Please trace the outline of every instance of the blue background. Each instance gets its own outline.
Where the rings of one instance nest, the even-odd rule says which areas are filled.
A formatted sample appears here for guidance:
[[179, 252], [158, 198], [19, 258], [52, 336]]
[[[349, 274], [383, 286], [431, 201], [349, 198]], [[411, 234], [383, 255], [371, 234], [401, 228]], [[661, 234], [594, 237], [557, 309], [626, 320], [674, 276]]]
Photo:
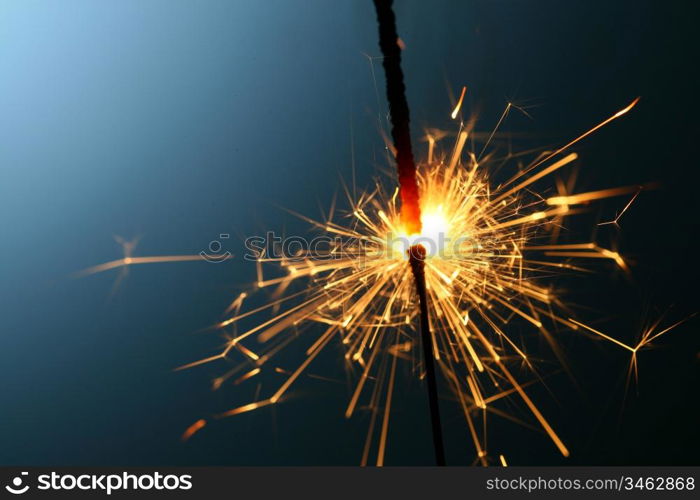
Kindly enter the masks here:
[[[213, 422], [186, 444], [178, 437], [191, 422], [251, 400], [251, 387], [209, 391], [209, 380], [224, 370], [221, 365], [174, 373], [172, 368], [214, 352], [220, 341], [216, 334], [196, 332], [218, 320], [231, 299], [255, 279], [254, 267], [238, 258], [225, 264], [185, 263], [134, 267], [113, 295], [114, 272], [76, 279], [73, 272], [122, 256], [112, 236], [142, 237], [134, 255], [195, 254], [221, 233], [233, 234], [224, 247], [240, 258], [243, 237], [270, 229], [304, 235], [307, 226], [278, 207], [316, 216], [350, 173], [354, 157], [357, 185], [366, 187], [386, 164], [376, 122], [385, 115], [383, 70], [375, 63], [379, 100], [367, 55], [379, 56], [374, 10], [370, 1], [5, 1], [0, 2], [0, 226], [2, 230], [0, 298], [0, 463], [46, 465], [111, 464], [358, 464], [367, 420], [342, 418], [348, 388], [308, 379], [289, 402], [254, 414]], [[400, 1], [397, 7], [399, 32], [406, 44], [404, 63], [415, 136], [426, 126], [449, 127], [450, 95], [468, 84], [467, 106], [479, 112], [481, 129], [490, 130], [508, 99], [529, 105], [534, 121], [514, 116], [513, 130], [527, 133], [530, 146], [560, 144], [642, 95], [638, 109], [577, 148], [584, 158], [582, 189], [659, 181], [664, 189], [643, 195], [624, 220], [621, 250], [637, 263], [631, 283], [615, 275], [571, 281], [575, 298], [612, 321], [613, 332], [622, 338], [675, 303], [669, 322], [697, 310], [697, 196], [695, 43], [687, 7], [626, 0], [617, 2]], [[624, 396], [625, 354], [594, 342], [569, 345], [578, 387], [561, 375], [552, 381], [557, 399], [541, 389], [538, 399], [574, 453], [562, 460], [545, 437], [510, 424], [495, 428], [493, 449], [504, 451], [512, 464], [670, 464], [696, 461], [699, 369], [697, 323], [691, 320], [663, 341], [664, 348], [641, 357], [641, 384]], [[391, 464], [430, 464], [432, 458], [423, 395], [416, 383], [399, 393], [387, 462]], [[456, 407], [444, 409], [449, 463], [470, 463], [473, 455]], [[343, 378], [335, 347], [318, 369], [332, 377]], [[284, 358], [291, 367], [296, 359], [293, 350]]]

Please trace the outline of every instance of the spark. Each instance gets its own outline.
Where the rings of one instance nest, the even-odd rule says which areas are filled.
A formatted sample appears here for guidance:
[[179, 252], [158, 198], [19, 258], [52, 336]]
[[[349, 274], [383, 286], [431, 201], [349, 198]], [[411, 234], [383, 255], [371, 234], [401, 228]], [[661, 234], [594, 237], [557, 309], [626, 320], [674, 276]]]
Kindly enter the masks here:
[[261, 372], [261, 368], [256, 368], [246, 373], [242, 376], [237, 379], [234, 383], [234, 385], [238, 385], [243, 382], [257, 375]]
[[632, 347], [602, 332], [584, 324], [574, 319], [570, 318], [569, 317], [569, 321], [603, 338], [604, 339], [609, 341], [635, 354], [637, 350], [637, 347]]
[[612, 221], [605, 222], [597, 224], [600, 226], [607, 225], [614, 225], [619, 228], [619, 221], [620, 219], [630, 207], [634, 202], [641, 192], [642, 191], [641, 187], [632, 197], [629, 201], [623, 208], [615, 217]]
[[[544, 156], [525, 169], [517, 174], [506, 183], [506, 186], [521, 177], [528, 174], [532, 170], [547, 162], [554, 157], [567, 150], [579, 142], [615, 120], [623, 116], [636, 106], [641, 97], [637, 97], [627, 106], [616, 113], [585, 132], [553, 152]], [[508, 106], [503, 114], [505, 115], [508, 109]], [[503, 115], [500, 121], [499, 119], [499, 125], [504, 117]], [[492, 132], [491, 137], [494, 136]]]
[[637, 193], [641, 190], [639, 186], [630, 186], [596, 191], [567, 196], [560, 196], [548, 198], [545, 202], [549, 205], [569, 205], [584, 204], [596, 200], [627, 194], [636, 191]]
[[181, 441], [186, 441], [190, 439], [193, 435], [203, 428], [204, 428], [206, 424], [206, 420], [202, 419], [199, 419], [187, 428], [181, 437]]
[[[195, 261], [207, 261], [200, 254], [194, 255], [172, 255], [158, 256], [136, 257], [125, 257], [87, 268], [77, 273], [78, 276], [84, 276], [98, 273], [122, 267], [143, 264], [165, 263]], [[225, 256], [226, 260], [232, 256]]]
[[454, 120], [457, 117], [462, 105], [463, 101], [466, 91], [466, 86], [462, 86], [461, 94], [456, 105], [451, 114], [451, 118]]
[[611, 342], [632, 353], [629, 366], [628, 375], [628, 384], [633, 373], [635, 381], [638, 381], [638, 353], [643, 349], [651, 346], [652, 341], [660, 338], [697, 315], [697, 313], [694, 313], [689, 316], [672, 324], [667, 327], [657, 331], [664, 317], [662, 314], [655, 322], [643, 330], [637, 343], [633, 345], [629, 345], [614, 338], [598, 330], [570, 318], [571, 322], [600, 337]]
[[[369, 428], [361, 463], [368, 464], [373, 441], [377, 439], [376, 465], [384, 465], [398, 363], [408, 362], [419, 379], [425, 376], [425, 364], [420, 362], [414, 327], [417, 301], [407, 250], [419, 243], [425, 250], [425, 275], [434, 361], [462, 408], [478, 462], [487, 465], [489, 454], [485, 425], [482, 433], [474, 421], [474, 412], [508, 415], [494, 406], [504, 399], [519, 398], [534, 422], [521, 421], [526, 427], [539, 426], [563, 456], [569, 456], [569, 449], [527, 392], [528, 383], [519, 382], [509, 367], [517, 363], [531, 369], [533, 361], [512, 336], [508, 325], [521, 322], [550, 340], [554, 325], [591, 333], [633, 353], [666, 332], [647, 333], [636, 346], [630, 346], [561, 312], [567, 308], [545, 279], [555, 270], [583, 270], [586, 266], [570, 264], [571, 259], [605, 259], [628, 271], [628, 264], [619, 252], [601, 247], [595, 241], [561, 244], [547, 242], [552, 221], [578, 213], [573, 206], [639, 190], [638, 186], [551, 197], [539, 195], [535, 186], [578, 160], [576, 152], [563, 155], [567, 148], [629, 111], [637, 100], [554, 152], [536, 157], [506, 183], [492, 185], [490, 154], [480, 163], [474, 151], [462, 156], [468, 132], [461, 129], [449, 154], [438, 150], [434, 134], [428, 134], [427, 161], [418, 164], [416, 176], [419, 224], [405, 219], [397, 202], [397, 189], [386, 189], [380, 179], [371, 191], [348, 197], [344, 219], [306, 220], [328, 236], [348, 238], [349, 243], [335, 246], [324, 256], [299, 255], [271, 258], [261, 253], [256, 264], [258, 289], [272, 289], [274, 301], [243, 313], [248, 294], [240, 294], [229, 308], [230, 316], [215, 327], [230, 333], [225, 348], [218, 354], [184, 365], [180, 370], [222, 360], [234, 361], [236, 351], [240, 353], [239, 366], [248, 368], [234, 383], [239, 384], [268, 370], [268, 363], [291, 342], [306, 342], [305, 359], [291, 371], [271, 366], [269, 370], [286, 378], [267, 398], [233, 408], [218, 417], [230, 417], [280, 403], [323, 350], [334, 340], [342, 347], [346, 361], [360, 373], [344, 415], [349, 418], [359, 411], [370, 411]], [[268, 310], [274, 313], [241, 333], [234, 329], [243, 318], [255, 318]], [[306, 291], [286, 293], [292, 283], [305, 283]], [[259, 342], [255, 352], [243, 344], [254, 338]], [[278, 270], [269, 278], [265, 270], [272, 265]], [[495, 454], [502, 465], [507, 465], [503, 454]], [[507, 115], [508, 105], [497, 128]]]
[[227, 411], [220, 415], [220, 417], [228, 417], [252, 411], [265, 406], [272, 404], [274, 402], [270, 399], [264, 400], [247, 404]]

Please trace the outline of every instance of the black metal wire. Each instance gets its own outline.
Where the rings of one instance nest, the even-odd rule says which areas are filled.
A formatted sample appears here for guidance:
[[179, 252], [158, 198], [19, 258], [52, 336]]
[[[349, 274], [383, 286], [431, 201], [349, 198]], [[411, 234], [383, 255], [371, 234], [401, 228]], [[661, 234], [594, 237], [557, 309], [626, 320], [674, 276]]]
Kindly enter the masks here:
[[[416, 179], [416, 168], [411, 146], [409, 109], [405, 94], [405, 87], [401, 65], [401, 49], [398, 44], [398, 34], [391, 0], [374, 0], [379, 26], [379, 43], [384, 57], [383, 62], [386, 78], [387, 98], [391, 115], [392, 137], [396, 151], [396, 157], [402, 200], [402, 211], [407, 208], [405, 203], [407, 196], [414, 204], [415, 216], [420, 217], [418, 209], [418, 191]], [[411, 247], [409, 259], [415, 280], [420, 306], [421, 340], [423, 351], [436, 464], [443, 467], [446, 463], [439, 407], [434, 356], [434, 344], [430, 329], [428, 313], [428, 301], [425, 278], [425, 250], [421, 245]]]
[[434, 345], [430, 329], [428, 310], [428, 301], [425, 278], [425, 258], [426, 252], [423, 246], [418, 245], [411, 247], [409, 259], [415, 279], [417, 292], [419, 296], [420, 308], [421, 338], [428, 391], [428, 396], [431, 418], [431, 423], [436, 464], [442, 466], [446, 465], [444, 445], [438, 400], [437, 381], [433, 351]]
[[386, 77], [386, 89], [392, 126], [391, 133], [396, 153], [396, 159], [402, 204], [402, 209], [411, 211], [409, 215], [409, 220], [414, 221], [420, 220], [420, 211], [418, 203], [419, 195], [416, 178], [416, 169], [412, 149], [410, 131], [410, 117], [408, 105], [405, 94], [405, 88], [403, 72], [401, 66], [401, 49], [398, 44], [398, 37], [395, 17], [392, 6], [392, 0], [374, 0], [379, 28], [379, 43], [383, 56], [383, 65]]

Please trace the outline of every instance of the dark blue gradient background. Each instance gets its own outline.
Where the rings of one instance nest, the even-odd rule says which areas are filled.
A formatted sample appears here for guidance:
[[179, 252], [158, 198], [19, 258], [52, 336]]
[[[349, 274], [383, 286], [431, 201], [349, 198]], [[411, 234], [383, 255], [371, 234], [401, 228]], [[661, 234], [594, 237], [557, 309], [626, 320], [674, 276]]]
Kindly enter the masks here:
[[[277, 206], [314, 216], [340, 186], [340, 175], [349, 180], [354, 152], [358, 185], [367, 186], [384, 163], [376, 115], [385, 112], [382, 68], [377, 64], [378, 102], [366, 54], [378, 55], [374, 11], [370, 1], [35, 1], [5, 0], [0, 3], [0, 258], [0, 463], [45, 465], [92, 464], [358, 464], [367, 423], [363, 416], [347, 422], [342, 415], [349, 388], [317, 380], [301, 382], [289, 402], [261, 412], [213, 422], [186, 444], [178, 440], [183, 430], [194, 421], [251, 399], [253, 386], [209, 391], [209, 379], [225, 370], [222, 364], [174, 374], [173, 367], [212, 353], [221, 340], [214, 333], [194, 333], [217, 320], [230, 300], [254, 279], [255, 268], [242, 260], [242, 237], [271, 230], [305, 235], [307, 226]], [[669, 322], [697, 310], [697, 115], [696, 42], [689, 3], [483, 1], [397, 2], [399, 31], [407, 46], [404, 62], [415, 135], [425, 126], [448, 126], [449, 92], [468, 84], [468, 106], [480, 112], [482, 130], [492, 127], [508, 99], [529, 103], [535, 121], [514, 117], [513, 130], [530, 133], [530, 145], [563, 143], [641, 95], [643, 100], [629, 116], [582, 144], [582, 189], [658, 181], [664, 189], [643, 195], [623, 223], [621, 250], [637, 262], [631, 283], [617, 276], [585, 277], [569, 282], [577, 302], [592, 306], [592, 316], [611, 319], [612, 333], [625, 339], [674, 303]], [[579, 388], [562, 375], [550, 379], [555, 398], [541, 388], [532, 392], [572, 450], [571, 459], [561, 459], [544, 436], [502, 421], [493, 423], [491, 450], [505, 453], [512, 464], [697, 464], [699, 359], [698, 322], [688, 322], [661, 343], [664, 348], [642, 355], [640, 389], [624, 393], [625, 353], [597, 342], [566, 342]], [[117, 272], [76, 279], [73, 272], [122, 256], [111, 236], [142, 237], [135, 255], [194, 254], [222, 233], [233, 234], [225, 247], [238, 257], [226, 264], [184, 263], [133, 267], [115, 295], [109, 295]], [[387, 460], [388, 464], [431, 464], [426, 406], [420, 386], [413, 381], [398, 391]], [[443, 404], [450, 463], [469, 463], [474, 455], [455, 404]], [[332, 346], [315, 371], [343, 379], [338, 346]], [[280, 362], [290, 367], [300, 358], [293, 348]]]

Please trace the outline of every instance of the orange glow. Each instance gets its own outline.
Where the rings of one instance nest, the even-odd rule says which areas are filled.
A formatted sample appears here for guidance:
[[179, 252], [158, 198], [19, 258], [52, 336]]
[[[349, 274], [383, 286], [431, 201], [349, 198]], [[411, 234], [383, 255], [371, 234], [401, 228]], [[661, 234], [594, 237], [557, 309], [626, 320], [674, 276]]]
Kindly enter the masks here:
[[457, 103], [451, 114], [451, 119], [456, 119], [457, 116], [461, 108], [466, 91], [466, 86], [462, 86], [461, 94]]
[[194, 434], [203, 428], [206, 424], [206, 420], [200, 419], [195, 422], [187, 428], [181, 437], [181, 441], [186, 441], [190, 439]]

